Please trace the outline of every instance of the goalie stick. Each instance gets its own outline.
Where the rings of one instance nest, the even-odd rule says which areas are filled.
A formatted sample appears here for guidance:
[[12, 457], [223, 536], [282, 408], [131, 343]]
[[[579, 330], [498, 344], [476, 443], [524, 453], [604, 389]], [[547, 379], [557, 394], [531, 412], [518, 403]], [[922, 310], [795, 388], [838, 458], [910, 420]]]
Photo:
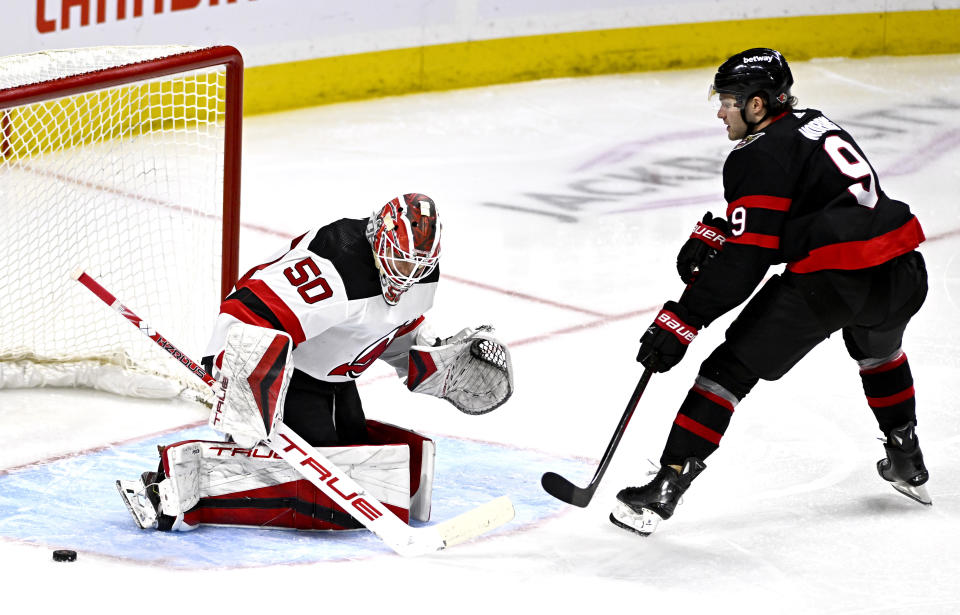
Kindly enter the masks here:
[[[371, 496], [345, 472], [327, 459], [284, 423], [279, 421], [275, 432], [263, 442], [321, 491], [375, 534], [397, 553], [404, 556], [413, 556], [444, 549], [479, 536], [512, 520], [515, 511], [508, 496], [501, 496], [453, 518], [431, 526], [413, 528], [402, 521], [383, 504]], [[71, 275], [101, 300], [115, 310], [211, 388], [220, 404], [224, 398], [224, 390], [220, 383], [126, 306], [81, 268]]]
[[586, 487], [580, 488], [565, 478], [553, 472], [546, 472], [541, 479], [541, 484], [545, 491], [552, 496], [567, 503], [583, 508], [589, 504], [607, 468], [633, 414], [652, 374], [651, 370], [645, 369], [638, 382], [608, 446], [592, 479]]

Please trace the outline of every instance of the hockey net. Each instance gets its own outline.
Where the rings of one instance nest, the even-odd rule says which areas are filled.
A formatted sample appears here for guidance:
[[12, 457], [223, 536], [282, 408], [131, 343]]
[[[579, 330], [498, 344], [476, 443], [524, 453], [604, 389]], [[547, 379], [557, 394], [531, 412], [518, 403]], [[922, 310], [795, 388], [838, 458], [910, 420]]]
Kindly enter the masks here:
[[205, 392], [205, 387], [151, 342], [94, 300], [70, 277], [78, 266], [108, 282], [132, 309], [145, 315], [185, 351], [200, 356], [219, 304], [236, 278], [239, 207], [242, 58], [233, 47], [105, 47], [45, 52], [0, 58], [0, 242], [3, 252], [0, 280], [0, 388], [47, 386], [88, 386], [128, 395], [162, 397]]

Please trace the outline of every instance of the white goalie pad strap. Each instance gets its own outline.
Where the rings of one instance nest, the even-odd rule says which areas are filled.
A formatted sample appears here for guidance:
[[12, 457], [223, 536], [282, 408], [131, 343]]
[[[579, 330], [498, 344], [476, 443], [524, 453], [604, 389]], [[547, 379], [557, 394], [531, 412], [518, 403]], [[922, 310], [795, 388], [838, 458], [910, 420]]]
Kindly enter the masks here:
[[284, 400], [292, 373], [291, 353], [292, 341], [287, 333], [242, 323], [231, 326], [227, 334], [223, 356], [221, 378], [226, 390], [224, 402], [216, 406], [210, 416], [209, 423], [211, 428], [229, 435], [241, 446], [250, 447], [267, 438], [273, 431], [276, 424], [282, 420]]
[[[266, 446], [244, 448], [232, 442], [190, 441], [167, 446], [163, 451], [164, 467], [168, 477], [159, 484], [162, 513], [172, 516], [182, 516], [204, 498], [252, 492], [261, 489], [302, 480], [301, 474]], [[411, 509], [410, 478], [410, 448], [404, 444], [325, 447], [316, 449], [381, 502], [405, 510]], [[173, 529], [192, 529], [189, 522]], [[431, 474], [427, 484], [433, 484]]]
[[416, 345], [410, 349], [407, 387], [412, 391], [445, 399], [463, 412], [470, 414], [483, 414], [501, 406], [513, 393], [513, 378], [512, 365], [508, 348], [495, 337], [493, 327], [481, 326], [475, 330], [468, 328], [434, 346]]

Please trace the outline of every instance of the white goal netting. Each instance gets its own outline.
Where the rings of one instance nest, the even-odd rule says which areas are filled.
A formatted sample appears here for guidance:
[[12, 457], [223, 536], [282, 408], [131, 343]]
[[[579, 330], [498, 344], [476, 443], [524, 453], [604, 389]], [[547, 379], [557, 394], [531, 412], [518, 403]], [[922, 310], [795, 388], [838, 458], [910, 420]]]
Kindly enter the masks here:
[[[227, 145], [227, 113], [237, 113], [227, 100], [227, 64], [197, 68], [187, 60], [185, 72], [165, 64], [157, 77], [157, 60], [189, 58], [197, 51], [181, 47], [117, 47], [55, 51], [0, 58], [0, 372], [0, 388], [32, 386], [90, 386], [130, 395], [167, 396], [205, 387], [130, 324], [70, 278], [73, 271], [81, 266], [127, 305], [198, 362], [220, 301], [225, 254], [236, 252], [236, 245], [224, 245], [224, 162]], [[228, 173], [226, 181], [239, 182], [239, 177]]]

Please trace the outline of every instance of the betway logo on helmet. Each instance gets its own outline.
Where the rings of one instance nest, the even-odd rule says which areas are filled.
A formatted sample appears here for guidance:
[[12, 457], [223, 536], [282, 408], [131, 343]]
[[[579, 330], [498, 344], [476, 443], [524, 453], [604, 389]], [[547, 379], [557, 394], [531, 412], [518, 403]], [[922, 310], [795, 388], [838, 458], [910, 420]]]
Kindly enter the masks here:
[[756, 56], [744, 57], [742, 61], [745, 63], [748, 63], [761, 61], [765, 61], [769, 62], [774, 60], [774, 56], [768, 55], [760, 55]]

